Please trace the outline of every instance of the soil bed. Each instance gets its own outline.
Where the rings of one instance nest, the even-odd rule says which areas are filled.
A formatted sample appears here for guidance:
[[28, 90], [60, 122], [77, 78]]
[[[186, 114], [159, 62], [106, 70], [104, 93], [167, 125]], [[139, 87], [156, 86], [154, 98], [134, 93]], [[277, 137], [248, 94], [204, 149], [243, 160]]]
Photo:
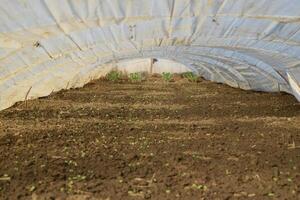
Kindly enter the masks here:
[[157, 77], [152, 79], [142, 83], [113, 83], [99, 80], [88, 84], [84, 88], [58, 92], [45, 98], [29, 101], [27, 108], [22, 102], [0, 113], [0, 199], [166, 199], [276, 199], [300, 199], [300, 106], [292, 96], [285, 94], [271, 94], [239, 90], [202, 80], [196, 84], [181, 80], [167, 84]]

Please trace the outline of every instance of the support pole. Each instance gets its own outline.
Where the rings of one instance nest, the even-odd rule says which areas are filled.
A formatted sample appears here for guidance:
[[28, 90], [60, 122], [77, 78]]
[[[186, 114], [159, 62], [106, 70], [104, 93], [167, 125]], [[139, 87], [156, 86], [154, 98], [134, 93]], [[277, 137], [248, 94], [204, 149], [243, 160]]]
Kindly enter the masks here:
[[154, 74], [153, 73], [153, 69], [154, 59], [152, 57], [150, 61], [151, 62], [150, 65], [150, 75]]

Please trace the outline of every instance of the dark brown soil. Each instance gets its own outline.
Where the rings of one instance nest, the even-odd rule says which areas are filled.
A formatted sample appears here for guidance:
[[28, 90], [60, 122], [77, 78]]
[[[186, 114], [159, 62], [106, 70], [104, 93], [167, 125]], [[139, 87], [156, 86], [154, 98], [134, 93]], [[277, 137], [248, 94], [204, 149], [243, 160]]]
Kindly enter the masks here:
[[192, 83], [182, 80], [171, 83], [165, 83], [156, 78], [141, 83], [112, 83], [98, 80], [82, 88], [59, 92], [48, 97], [30, 101], [27, 108], [21, 103], [0, 113], [0, 199], [126, 199], [248, 199], [300, 199], [300, 106], [292, 96], [285, 94], [271, 94], [238, 90], [219, 84], [203, 81]]

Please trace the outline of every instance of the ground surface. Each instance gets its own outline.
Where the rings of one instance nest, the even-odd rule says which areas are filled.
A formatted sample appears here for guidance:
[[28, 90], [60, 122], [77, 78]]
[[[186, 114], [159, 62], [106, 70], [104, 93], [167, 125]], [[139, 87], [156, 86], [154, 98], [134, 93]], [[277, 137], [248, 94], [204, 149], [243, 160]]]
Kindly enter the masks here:
[[238, 90], [223, 85], [202, 81], [198, 83], [189, 83], [181, 79], [173, 83], [165, 83], [157, 79], [153, 78], [145, 83], [112, 83], [97, 81], [82, 88], [56, 93], [46, 98], [30, 101], [27, 108], [21, 103], [0, 113], [0, 199], [167, 199], [300, 199], [300, 106], [293, 97], [286, 94], [270, 94]]

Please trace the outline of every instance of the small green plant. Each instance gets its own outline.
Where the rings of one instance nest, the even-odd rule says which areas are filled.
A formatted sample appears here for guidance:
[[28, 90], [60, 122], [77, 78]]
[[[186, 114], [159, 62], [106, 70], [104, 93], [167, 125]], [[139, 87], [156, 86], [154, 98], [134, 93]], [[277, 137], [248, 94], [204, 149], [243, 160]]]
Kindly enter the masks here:
[[121, 77], [121, 72], [116, 71], [113, 71], [109, 72], [106, 76], [106, 78], [110, 81], [114, 82], [118, 81]]
[[162, 75], [163, 80], [167, 82], [170, 82], [172, 80], [173, 76], [170, 72], [163, 72]]
[[198, 76], [192, 72], [186, 72], [182, 74], [183, 78], [185, 78], [191, 82], [196, 82], [198, 80]]
[[137, 72], [135, 73], [130, 73], [129, 75], [129, 79], [133, 82], [138, 82], [142, 81], [142, 74]]
[[198, 190], [207, 190], [208, 189], [207, 186], [199, 184], [194, 183], [191, 187], [192, 188]]

